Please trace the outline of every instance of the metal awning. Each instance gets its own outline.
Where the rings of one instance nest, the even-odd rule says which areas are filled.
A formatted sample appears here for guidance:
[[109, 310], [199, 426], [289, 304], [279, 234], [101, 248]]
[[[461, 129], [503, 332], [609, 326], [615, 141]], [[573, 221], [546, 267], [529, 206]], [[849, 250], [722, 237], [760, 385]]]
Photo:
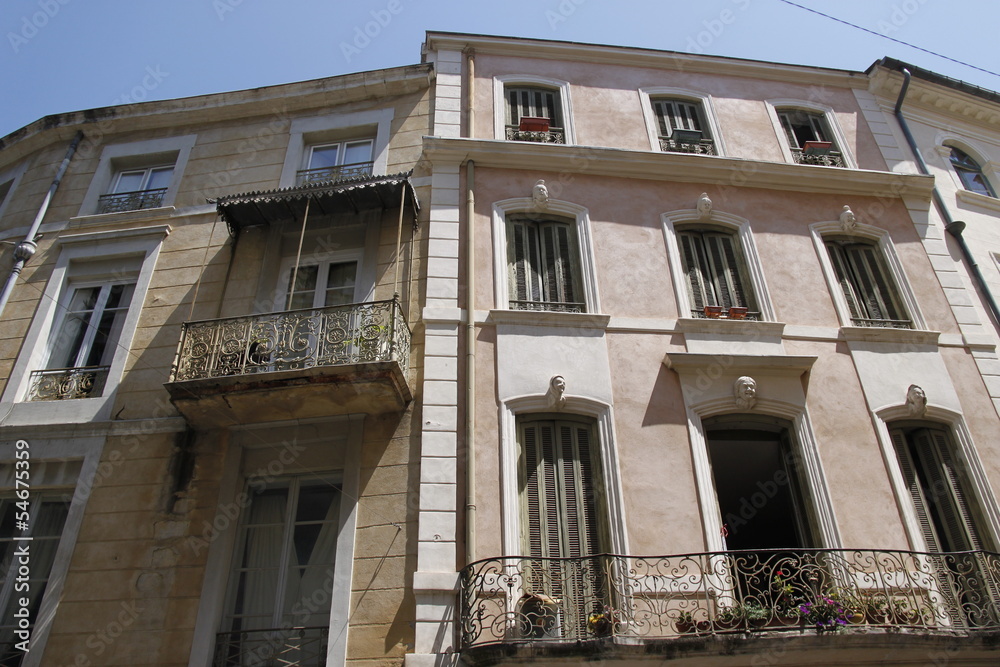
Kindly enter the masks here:
[[411, 207], [415, 226], [420, 205], [409, 179], [411, 172], [381, 176], [366, 176], [281, 189], [228, 195], [208, 202], [216, 204], [218, 213], [228, 226], [231, 235], [236, 235], [242, 228], [265, 225], [286, 220], [302, 220], [306, 207], [306, 203], [310, 201], [310, 216], [344, 214], [376, 209], [396, 209], [402, 200]]

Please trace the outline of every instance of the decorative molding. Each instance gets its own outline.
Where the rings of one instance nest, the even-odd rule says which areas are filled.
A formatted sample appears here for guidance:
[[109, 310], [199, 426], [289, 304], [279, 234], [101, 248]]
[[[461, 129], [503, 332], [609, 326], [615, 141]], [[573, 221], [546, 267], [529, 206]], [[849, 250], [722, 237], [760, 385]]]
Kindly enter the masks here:
[[527, 164], [533, 169], [611, 177], [695, 183], [718, 182], [737, 187], [848, 195], [884, 197], [889, 191], [901, 198], [905, 196], [929, 199], [934, 185], [934, 176], [841, 168], [809, 168], [791, 163], [769, 162], [701, 155], [628, 150], [587, 146], [583, 155], [579, 146], [457, 138], [424, 137], [424, 152], [428, 159], [457, 164], [467, 159], [475, 160], [477, 166], [524, 170]]
[[903, 329], [884, 327], [865, 327], [845, 326], [840, 329], [843, 338], [848, 341], [891, 343], [914, 345], [938, 345], [941, 332], [916, 329]]
[[609, 315], [547, 311], [507, 310], [496, 309], [489, 311], [486, 321], [487, 324], [533, 326], [584, 329], [606, 330], [610, 319]]
[[727, 368], [737, 372], [754, 372], [761, 375], [776, 374], [801, 374], [810, 370], [818, 358], [814, 356], [784, 355], [720, 355], [682, 352], [667, 352], [662, 362], [669, 368], [676, 371], [703, 368], [725, 361]]
[[754, 339], [761, 339], [766, 338], [781, 339], [786, 325], [782, 322], [700, 318], [678, 318], [676, 322], [676, 330], [683, 333], [712, 334], [722, 335], [731, 334], [748, 336]]

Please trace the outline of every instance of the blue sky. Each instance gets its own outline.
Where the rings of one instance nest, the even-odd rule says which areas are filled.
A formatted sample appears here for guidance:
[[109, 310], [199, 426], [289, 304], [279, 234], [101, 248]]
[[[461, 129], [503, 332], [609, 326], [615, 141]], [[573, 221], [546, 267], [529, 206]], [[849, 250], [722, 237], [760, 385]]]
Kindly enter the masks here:
[[[642, 47], [858, 70], [887, 55], [993, 90], [1000, 90], [1000, 78], [832, 21], [779, 0], [509, 0], [491, 3], [451, 0], [284, 0], [4, 0], [0, 8], [0, 91], [0, 137], [46, 115], [115, 104], [244, 89], [419, 62], [425, 30], [453, 31]], [[1000, 70], [995, 39], [1000, 20], [1000, 1], [982, 0], [794, 0], [798, 3], [878, 33], [989, 70]]]

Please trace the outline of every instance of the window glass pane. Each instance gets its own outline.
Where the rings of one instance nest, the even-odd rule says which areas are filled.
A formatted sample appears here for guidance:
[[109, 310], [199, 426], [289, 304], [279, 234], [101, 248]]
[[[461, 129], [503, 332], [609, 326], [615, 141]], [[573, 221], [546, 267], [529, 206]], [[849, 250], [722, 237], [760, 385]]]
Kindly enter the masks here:
[[149, 190], [164, 188], [168, 187], [172, 179], [173, 167], [164, 167], [151, 169], [148, 181], [144, 189]]
[[47, 368], [71, 368], [77, 366], [80, 353], [94, 309], [100, 293], [100, 287], [77, 288], [71, 299], [69, 307], [60, 330], [54, 342]]
[[319, 265], [299, 266], [296, 273], [295, 284], [291, 298], [286, 308], [292, 310], [302, 308], [313, 308]]
[[111, 193], [120, 193], [137, 191], [143, 189], [143, 183], [146, 174], [145, 170], [137, 170], [133, 171], [124, 171], [120, 173], [115, 187]]
[[357, 266], [357, 262], [344, 262], [330, 265], [328, 274], [325, 305], [328, 306], [349, 304], [354, 301]]
[[338, 159], [340, 148], [339, 143], [325, 146], [317, 146], [312, 148], [309, 165], [308, 169], [314, 169], [335, 167], [339, 164]]
[[352, 142], [345, 145], [344, 157], [343, 164], [352, 164], [371, 161], [372, 149], [372, 141], [362, 141], [360, 142]]

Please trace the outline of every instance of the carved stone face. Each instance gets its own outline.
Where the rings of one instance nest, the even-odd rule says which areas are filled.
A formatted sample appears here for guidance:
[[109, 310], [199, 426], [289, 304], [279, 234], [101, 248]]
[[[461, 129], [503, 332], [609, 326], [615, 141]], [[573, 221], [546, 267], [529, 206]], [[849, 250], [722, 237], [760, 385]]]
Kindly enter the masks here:
[[752, 377], [746, 376], [741, 376], [734, 384], [734, 392], [738, 407], [745, 409], [752, 408], [756, 400], [756, 395], [757, 387], [756, 382]]
[[550, 382], [550, 387], [556, 392], [560, 394], [565, 392], [566, 386], [565, 380], [562, 376], [558, 375], [552, 378]]
[[927, 402], [926, 394], [922, 388], [916, 385], [910, 385], [907, 391], [906, 402], [906, 406], [911, 415], [921, 415], [925, 411]]

